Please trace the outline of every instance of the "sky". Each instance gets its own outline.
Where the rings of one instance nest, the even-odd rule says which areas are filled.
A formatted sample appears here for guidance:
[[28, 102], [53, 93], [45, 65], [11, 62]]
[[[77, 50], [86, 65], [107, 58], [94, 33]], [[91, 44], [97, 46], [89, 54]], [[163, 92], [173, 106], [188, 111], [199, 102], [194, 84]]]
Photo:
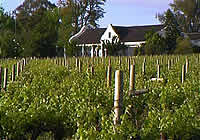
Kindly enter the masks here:
[[[110, 24], [124, 26], [128, 26], [147, 25], [151, 25], [160, 24], [159, 22], [155, 17], [157, 12], [158, 13], [162, 13], [165, 11], [169, 8], [169, 3], [173, 3], [173, 0], [107, 0], [107, 1], [104, 7], [106, 14], [105, 12], [104, 18], [103, 18], [99, 20], [100, 27], [107, 27], [109, 23]], [[0, 0], [1, 3], [3, 7], [6, 11], [11, 11], [21, 4], [24, 0]], [[57, 3], [57, 0], [49, 0], [52, 2]]]

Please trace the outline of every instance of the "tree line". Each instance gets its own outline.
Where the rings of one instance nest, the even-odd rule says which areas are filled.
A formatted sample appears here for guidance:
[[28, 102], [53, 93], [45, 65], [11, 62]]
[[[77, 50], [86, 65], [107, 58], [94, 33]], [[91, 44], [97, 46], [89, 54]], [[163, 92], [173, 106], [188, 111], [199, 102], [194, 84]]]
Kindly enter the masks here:
[[[72, 44], [70, 44], [68, 40], [73, 35], [77, 33], [80, 29], [82, 27], [89, 24], [95, 27], [99, 27], [98, 22], [103, 17], [105, 12], [103, 7], [106, 3], [106, 0], [58, 0], [57, 5], [47, 0], [23, 0], [25, 1], [13, 11], [11, 13], [5, 12], [3, 8], [0, 8], [0, 58], [9, 57], [22, 57], [33, 56], [44, 57], [48, 56], [52, 57], [56, 56], [60, 56], [64, 53], [69, 56], [74, 56], [81, 49]], [[153, 30], [145, 34], [146, 43], [141, 47], [135, 51], [135, 54], [161, 54], [184, 53], [200, 52], [199, 47], [192, 44], [190, 38], [186, 38], [184, 33], [195, 33], [200, 31], [200, 0], [175, 0], [170, 4], [171, 8], [164, 13], [156, 15], [158, 19], [164, 27], [164, 30], [158, 33]], [[119, 50], [117, 49], [112, 47], [112, 49]]]
[[200, 46], [191, 43], [191, 38], [189, 38], [188, 34], [195, 33], [200, 33], [200, 0], [174, 0], [174, 2], [170, 4], [171, 9], [169, 9], [165, 12], [161, 14], [157, 14], [157, 17], [159, 20], [163, 25], [163, 30], [159, 32], [155, 32], [152, 28], [152, 31], [146, 33], [145, 37], [146, 41], [146, 43], [142, 45], [143, 46], [133, 52], [136, 54], [144, 55], [145, 54], [150, 55], [171, 54], [180, 54], [195, 53], [199, 53], [200, 51]]
[[13, 11], [11, 13], [5, 12], [3, 8], [0, 9], [0, 57], [14, 57], [23, 56], [21, 57], [34, 56], [43, 57], [50, 56], [52, 57], [63, 53], [64, 46], [68, 55], [74, 55], [77, 50], [74, 45], [69, 45], [68, 41], [71, 36], [79, 31], [81, 27], [85, 25], [90, 24], [94, 26], [94, 27], [98, 27], [98, 20], [104, 16], [104, 11], [103, 7], [106, 1], [107, 0], [59, 0], [57, 5], [47, 0], [24, 0], [24, 2], [20, 5]]

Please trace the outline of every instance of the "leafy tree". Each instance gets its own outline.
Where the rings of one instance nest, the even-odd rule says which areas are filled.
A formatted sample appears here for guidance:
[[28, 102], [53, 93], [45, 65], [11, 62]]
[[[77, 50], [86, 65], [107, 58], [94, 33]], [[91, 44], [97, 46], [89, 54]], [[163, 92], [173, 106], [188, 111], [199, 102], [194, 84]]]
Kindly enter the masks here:
[[65, 44], [65, 46], [66, 52], [65, 52], [67, 56], [78, 56], [80, 51], [81, 51], [81, 47], [76, 45], [76, 42], [69, 42]]
[[77, 50], [73, 50], [73, 49], [77, 49], [74, 44], [75, 43], [69, 43], [69, 40], [71, 36], [79, 31], [81, 27], [90, 24], [96, 27], [97, 25], [98, 27], [97, 21], [101, 18], [102, 18], [104, 13], [104, 9], [101, 7], [105, 4], [105, 0], [65, 0], [59, 0], [58, 2], [59, 8], [57, 9], [59, 14], [59, 20], [58, 39], [57, 44], [60, 49], [63, 49], [63, 45], [65, 47], [67, 55], [70, 56], [77, 54]]
[[171, 7], [173, 8], [174, 12], [178, 13], [178, 15], [180, 22], [184, 23], [183, 26], [182, 26], [185, 32], [198, 32], [200, 28], [200, 23], [199, 25], [200, 17], [200, 0], [174, 0], [174, 3], [170, 5], [172, 6]]
[[164, 38], [162, 37], [157, 33], [152, 30], [152, 31], [147, 32], [145, 35], [146, 42], [144, 48], [144, 50], [145, 54], [150, 55], [161, 54], [165, 53], [166, 49], [166, 43]]
[[8, 58], [13, 57], [18, 57], [20, 55], [21, 51], [21, 49], [19, 45], [15, 39], [15, 37], [14, 33], [8, 30], [7, 31], [1, 32], [0, 35], [0, 57], [6, 58], [10, 57]]
[[72, 50], [75, 51], [73, 52], [77, 51], [72, 49], [75, 49], [74, 44], [71, 44], [69, 41], [69, 40], [71, 36], [73, 31], [72, 20], [72, 10], [71, 8], [66, 6], [64, 2], [60, 1], [59, 6], [57, 9], [58, 13], [59, 21], [58, 32], [58, 36], [57, 45], [59, 50], [63, 50], [65, 47], [65, 52], [62, 53], [66, 53], [69, 56], [73, 56]]
[[13, 17], [7, 13], [5, 13], [3, 8], [0, 8], [0, 57], [15, 57], [19, 56], [20, 51], [20, 47], [18, 43], [17, 42], [15, 34], [15, 22]]
[[56, 47], [57, 37], [57, 28], [58, 18], [54, 10], [56, 6], [47, 0], [39, 0], [35, 1], [29, 0], [25, 0], [16, 10], [17, 23], [19, 28], [18, 35], [20, 42], [21, 47], [22, 45], [23, 51], [22, 55], [25, 56], [43, 56], [41, 57], [48, 56], [55, 56], [56, 54], [56, 50], [55, 52]]
[[178, 39], [177, 37], [177, 44], [176, 48], [174, 52], [176, 54], [186, 54], [193, 53], [192, 45], [190, 39], [188, 38], [179, 37]]
[[113, 37], [111, 42], [107, 40], [103, 42], [103, 45], [106, 50], [107, 48], [108, 55], [113, 56], [118, 55], [119, 51], [123, 51], [121, 52], [126, 53], [124, 52], [127, 47], [122, 43], [119, 41], [118, 41], [116, 37]]
[[66, 0], [66, 2], [64, 2], [61, 0], [63, 4], [64, 5], [72, 9], [72, 21], [74, 29], [74, 32], [77, 33], [82, 26], [90, 24], [96, 27], [97, 25], [98, 27], [98, 23], [97, 23], [99, 19], [103, 18], [104, 14], [105, 13], [103, 8], [101, 7], [105, 5], [106, 0]]
[[[175, 16], [181, 28], [184, 32], [198, 32], [200, 29], [200, 23], [199, 25], [200, 17], [200, 0], [174, 0], [174, 2], [170, 4], [170, 5], [173, 10]], [[164, 23], [165, 19], [164, 14], [158, 14], [158, 19], [162, 22], [160, 23]]]
[[166, 43], [167, 41], [167, 47], [166, 49], [167, 53], [173, 53], [174, 49], [175, 51], [176, 45], [176, 40], [181, 34], [181, 30], [180, 32], [179, 26], [175, 17], [173, 13], [169, 8], [165, 14], [164, 28]]

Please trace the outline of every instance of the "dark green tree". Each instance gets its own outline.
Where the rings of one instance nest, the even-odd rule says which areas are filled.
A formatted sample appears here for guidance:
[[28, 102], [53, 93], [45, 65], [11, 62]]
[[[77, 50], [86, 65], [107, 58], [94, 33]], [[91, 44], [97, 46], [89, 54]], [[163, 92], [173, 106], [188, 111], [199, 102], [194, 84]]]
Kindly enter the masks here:
[[193, 53], [193, 51], [192, 44], [189, 38], [180, 37], [178, 38], [177, 39], [177, 44], [176, 48], [174, 52], [176, 54], [188, 54]]
[[144, 53], [148, 55], [157, 55], [161, 54], [166, 53], [166, 43], [165, 38], [163, 38], [160, 34], [156, 32], [152, 29], [152, 30], [146, 33], [145, 36], [146, 43], [145, 44], [143, 47], [144, 49]]
[[17, 41], [15, 31], [15, 21], [13, 16], [5, 12], [3, 8], [0, 8], [0, 57], [15, 57], [19, 56], [20, 51], [20, 47]]
[[[178, 23], [179, 24], [182, 31], [187, 32], [198, 32], [200, 29], [200, 23], [199, 25], [200, 17], [200, 0], [174, 0], [173, 3], [170, 4], [171, 8], [173, 11]], [[165, 14], [158, 14], [157, 16], [160, 22], [163, 23], [164, 23], [165, 19]]]
[[[98, 20], [102, 18], [104, 14], [104, 9], [102, 8], [104, 5], [106, 0], [59, 0], [58, 2], [58, 6], [59, 8], [57, 9], [59, 14], [59, 20], [58, 39], [57, 45], [62, 51], [63, 47], [65, 47], [67, 55], [70, 56], [77, 54], [78, 48], [73, 46], [75, 46], [75, 42], [69, 42], [70, 37], [74, 34], [75, 34], [84, 26], [90, 24], [96, 27], [98, 26]], [[75, 49], [77, 50], [72, 50]]]
[[72, 9], [72, 21], [74, 29], [74, 32], [77, 33], [80, 29], [82, 27], [86, 25], [90, 24], [96, 27], [98, 26], [98, 23], [99, 19], [103, 18], [105, 13], [103, 8], [102, 8], [105, 4], [106, 0], [66, 0], [65, 5], [66, 6]]
[[174, 3], [170, 4], [170, 5], [175, 13], [176, 13], [178, 22], [179, 22], [182, 27], [182, 28], [184, 31], [185, 32], [198, 32], [200, 29], [200, 23], [199, 25], [200, 17], [200, 0], [174, 0]]
[[[66, 6], [65, 3], [66, 2], [61, 1], [60, 2], [57, 9], [59, 20], [58, 35], [58, 39], [57, 44], [59, 52], [63, 55], [63, 53], [65, 53], [68, 56], [73, 56], [75, 54], [76, 50], [75, 44], [70, 43], [69, 40], [72, 35], [72, 33], [74, 29], [72, 25], [72, 10], [71, 8]], [[64, 48], [65, 48], [65, 52], [64, 52]]]
[[58, 22], [58, 18], [56, 12], [55, 13], [54, 9], [56, 6], [47, 0], [38, 0], [34, 1], [30, 0], [26, 0], [16, 9], [17, 25], [19, 29], [17, 31], [19, 42], [21, 46], [23, 49], [22, 56], [42, 56], [40, 57], [49, 56], [55, 56], [56, 54], [56, 49]]
[[176, 42], [177, 38], [181, 35], [181, 29], [180, 31], [179, 26], [175, 17], [173, 13], [169, 8], [165, 14], [164, 28], [165, 38], [167, 43], [166, 52], [169, 53], [173, 53], [174, 49], [175, 51], [176, 46]]

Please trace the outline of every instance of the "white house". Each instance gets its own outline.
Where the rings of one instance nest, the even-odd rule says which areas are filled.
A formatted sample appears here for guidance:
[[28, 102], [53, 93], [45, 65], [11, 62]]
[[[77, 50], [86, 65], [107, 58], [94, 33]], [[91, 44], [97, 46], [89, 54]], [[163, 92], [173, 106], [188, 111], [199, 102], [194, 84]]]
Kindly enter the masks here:
[[[70, 38], [70, 41], [74, 41], [76, 42], [78, 46], [82, 47], [82, 55], [91, 55], [91, 57], [98, 56], [103, 56], [104, 53], [106, 56], [106, 51], [103, 47], [103, 41], [107, 41], [111, 42], [115, 36], [116, 41], [122, 42], [125, 46], [126, 44], [127, 48], [124, 55], [131, 56], [133, 55], [133, 49], [136, 47], [140, 47], [144, 42], [145, 44], [145, 35], [148, 31], [155, 30], [153, 31], [160, 33], [158, 34], [163, 34], [164, 32], [164, 26], [162, 25], [157, 25], [137, 26], [132, 26], [128, 27], [122, 26], [114, 26], [110, 23], [107, 28], [95, 28], [89, 25], [90, 26], [85, 26], [76, 34]], [[183, 36], [189, 37], [191, 40], [192, 44], [196, 46], [200, 46], [200, 33], [184, 33], [185, 35]]]
[[198, 32], [194, 33], [189, 33], [185, 34], [188, 35], [186, 36], [190, 38], [192, 44], [196, 46], [200, 47], [200, 33]]
[[[126, 45], [128, 49], [127, 49], [125, 53], [129, 56], [133, 55], [133, 48], [141, 46], [141, 44], [145, 43], [145, 37], [146, 32], [153, 30], [157, 32], [158, 31], [160, 31], [163, 27], [163, 25], [158, 25], [138, 26], [132, 26], [128, 27], [122, 26], [114, 26], [111, 24], [109, 24], [107, 28], [94, 28], [90, 26], [85, 26], [76, 34], [70, 38], [70, 41], [74, 41], [79, 45], [77, 46], [82, 46], [82, 52], [83, 56], [86, 52], [89, 53], [92, 57], [95, 55], [97, 55], [102, 56], [104, 51], [102, 43], [104, 41], [109, 41], [111, 42], [114, 37], [119, 41]], [[91, 51], [86, 51], [86, 46], [88, 48], [89, 46], [90, 50]], [[97, 48], [101, 48], [99, 52]]]

